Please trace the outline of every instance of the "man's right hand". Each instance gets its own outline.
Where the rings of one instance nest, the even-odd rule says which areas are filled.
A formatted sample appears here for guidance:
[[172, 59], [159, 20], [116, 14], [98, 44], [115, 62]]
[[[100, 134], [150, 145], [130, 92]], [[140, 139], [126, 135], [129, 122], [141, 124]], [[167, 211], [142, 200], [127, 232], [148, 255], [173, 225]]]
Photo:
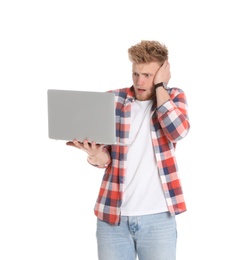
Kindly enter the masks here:
[[91, 164], [96, 165], [100, 167], [105, 167], [110, 161], [111, 160], [109, 155], [105, 152], [103, 150], [104, 144], [98, 144], [94, 142], [91, 142], [91, 143], [86, 140], [82, 141], [84, 142], [79, 142], [79, 141], [75, 139], [72, 141], [70, 141], [65, 144], [71, 146], [72, 146], [80, 149], [84, 151], [88, 154], [88, 162]]
[[91, 143], [86, 140], [82, 141], [84, 142], [79, 142], [79, 141], [75, 139], [72, 141], [70, 141], [66, 143], [67, 145], [75, 147], [80, 149], [86, 152], [89, 156], [94, 157], [101, 152], [102, 152], [102, 150], [105, 145], [97, 144], [95, 142], [91, 142]]

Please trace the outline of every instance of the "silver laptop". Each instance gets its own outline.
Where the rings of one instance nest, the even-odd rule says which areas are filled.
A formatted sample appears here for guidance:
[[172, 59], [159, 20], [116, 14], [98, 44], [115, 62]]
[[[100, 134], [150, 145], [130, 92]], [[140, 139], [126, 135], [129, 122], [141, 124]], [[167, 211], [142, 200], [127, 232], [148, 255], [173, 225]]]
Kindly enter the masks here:
[[51, 139], [71, 141], [75, 138], [81, 142], [86, 139], [91, 142], [93, 141], [100, 144], [116, 144], [115, 113], [115, 94], [108, 92], [98, 92], [86, 91], [66, 90], [50, 89], [47, 91], [48, 101], [48, 124], [49, 138]]

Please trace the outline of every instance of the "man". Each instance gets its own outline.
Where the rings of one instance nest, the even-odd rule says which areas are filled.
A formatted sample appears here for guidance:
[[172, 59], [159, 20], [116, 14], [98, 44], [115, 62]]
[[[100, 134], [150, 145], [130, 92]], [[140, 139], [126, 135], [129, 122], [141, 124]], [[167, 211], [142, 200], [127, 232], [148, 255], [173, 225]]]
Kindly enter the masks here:
[[184, 92], [178, 88], [168, 88], [170, 77], [170, 65], [168, 61], [168, 50], [166, 46], [156, 41], [142, 41], [128, 49], [129, 58], [132, 63], [132, 75], [133, 85], [129, 88], [113, 90], [116, 96], [116, 125], [117, 141], [125, 144], [107, 146], [93, 142], [89, 144], [86, 139], [81, 143], [76, 140], [66, 143], [85, 151], [88, 155], [88, 162], [96, 167], [105, 168], [105, 172], [100, 189], [94, 211], [97, 218], [97, 233], [98, 255], [100, 260], [133, 260], [137, 257], [141, 260], [175, 260], [177, 235], [175, 215], [186, 211], [175, 155], [175, 147], [177, 142], [186, 136], [190, 128], [187, 111], [187, 102]]

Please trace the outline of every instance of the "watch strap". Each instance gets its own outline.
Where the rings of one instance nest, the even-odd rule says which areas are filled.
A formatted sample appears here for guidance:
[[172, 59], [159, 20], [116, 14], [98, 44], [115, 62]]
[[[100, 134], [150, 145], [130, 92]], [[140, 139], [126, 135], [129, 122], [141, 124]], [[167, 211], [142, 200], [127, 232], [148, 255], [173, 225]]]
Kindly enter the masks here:
[[155, 84], [154, 87], [156, 90], [157, 88], [162, 86], [163, 88], [167, 89], [167, 85], [163, 82], [162, 82]]

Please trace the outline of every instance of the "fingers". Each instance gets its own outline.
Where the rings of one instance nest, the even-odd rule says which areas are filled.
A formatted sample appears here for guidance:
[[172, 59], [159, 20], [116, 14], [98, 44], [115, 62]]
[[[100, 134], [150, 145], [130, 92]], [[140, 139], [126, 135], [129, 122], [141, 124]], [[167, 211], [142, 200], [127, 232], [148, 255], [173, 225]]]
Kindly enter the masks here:
[[83, 147], [87, 150], [95, 150], [101, 145], [96, 144], [95, 142], [91, 142], [91, 143], [86, 140], [84, 140], [83, 143]]
[[167, 59], [161, 67], [162, 71], [163, 69], [168, 71], [169, 69], [170, 71], [170, 64], [168, 60]]
[[94, 142], [91, 142], [91, 149], [93, 150], [95, 150], [100, 149], [98, 150], [104, 149], [102, 148], [106, 145], [102, 144], [98, 144]]
[[80, 142], [79, 144], [77, 140], [72, 140], [74, 141], [70, 141], [66, 142], [66, 146], [67, 145], [75, 147], [80, 148]]
[[165, 67], [170, 67], [170, 64], [168, 60], [166, 60], [163, 65], [165, 65]]
[[90, 147], [89, 142], [86, 140], [84, 140], [83, 142], [83, 146], [87, 151]]
[[91, 149], [93, 150], [97, 149], [97, 144], [94, 142], [92, 142], [91, 145]]
[[77, 140], [75, 139], [74, 138], [73, 142], [76, 147], [81, 149], [83, 146], [84, 145]]
[[75, 139], [72, 141], [70, 141], [66, 143], [67, 145], [75, 147], [80, 149], [84, 151], [90, 155], [90, 156], [93, 155], [93, 156], [101, 151], [105, 145], [97, 144], [95, 142], [91, 142], [91, 143], [87, 140], [82, 141], [84, 142], [79, 142], [79, 141]]
[[77, 140], [75, 139], [72, 141], [70, 141], [66, 142], [66, 145], [75, 147], [81, 149], [83, 148], [83, 144]]
[[161, 72], [163, 75], [165, 79], [163, 80], [168, 84], [170, 77], [171, 79], [170, 64], [168, 60], [166, 60], [161, 68], [162, 69]]
[[158, 70], [156, 73], [156, 74], [154, 78], [154, 85], [161, 82], [165, 82], [167, 85], [171, 77], [170, 68], [170, 64], [168, 60], [166, 60], [163, 64]]

